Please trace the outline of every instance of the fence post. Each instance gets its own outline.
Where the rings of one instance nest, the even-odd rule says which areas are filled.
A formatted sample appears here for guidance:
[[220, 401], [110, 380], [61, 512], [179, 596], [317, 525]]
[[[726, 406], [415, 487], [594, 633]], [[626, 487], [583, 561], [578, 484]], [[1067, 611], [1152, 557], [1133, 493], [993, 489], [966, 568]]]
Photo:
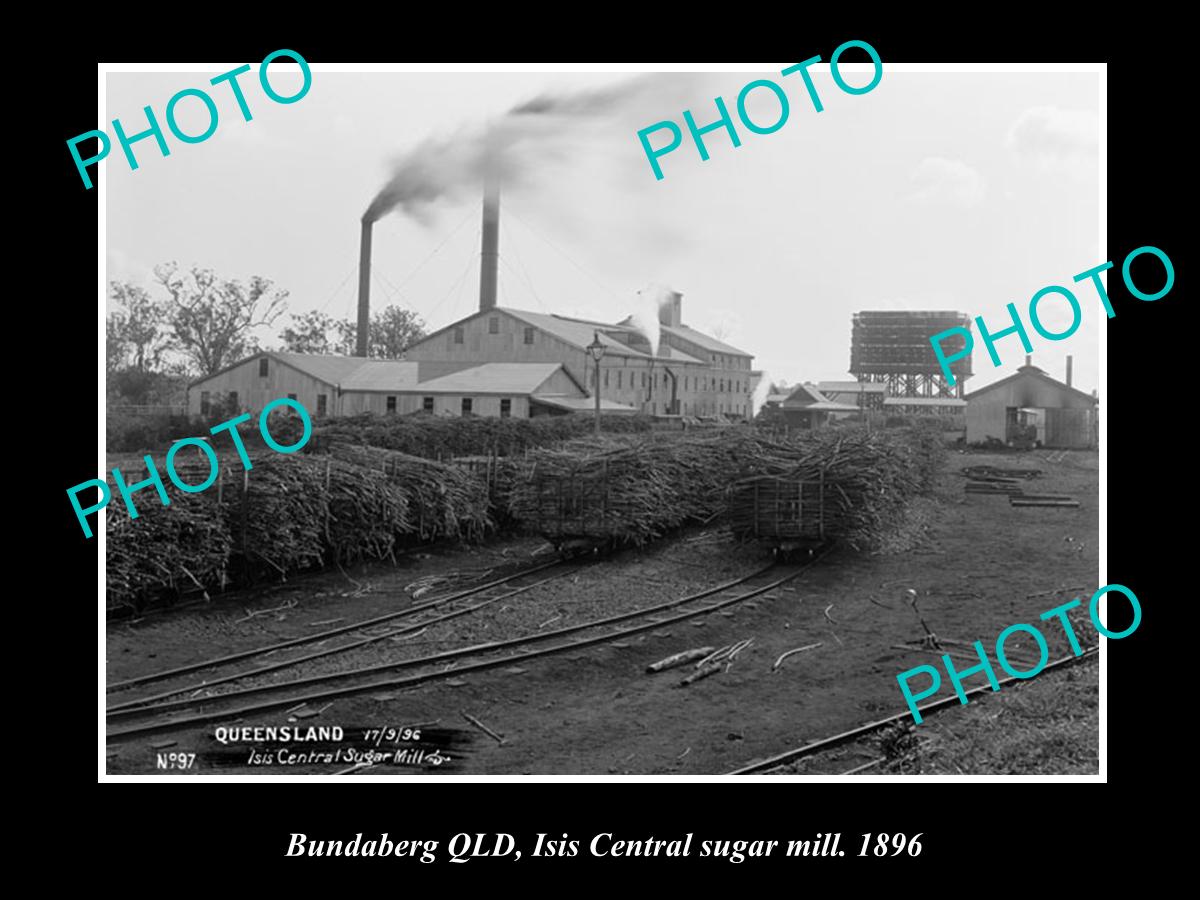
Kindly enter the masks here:
[[[326, 461], [325, 496], [324, 498], [325, 514], [324, 532], [327, 541], [332, 544], [329, 532], [330, 508], [331, 461], [327, 456]], [[337, 556], [337, 551], [334, 547], [334, 555]]]
[[249, 487], [248, 470], [243, 469], [243, 488], [241, 508], [241, 550], [244, 560], [247, 555], [248, 507], [249, 509]]
[[825, 499], [824, 470], [822, 469], [819, 474], [819, 492], [818, 501], [819, 507], [818, 538], [824, 541], [824, 513]]

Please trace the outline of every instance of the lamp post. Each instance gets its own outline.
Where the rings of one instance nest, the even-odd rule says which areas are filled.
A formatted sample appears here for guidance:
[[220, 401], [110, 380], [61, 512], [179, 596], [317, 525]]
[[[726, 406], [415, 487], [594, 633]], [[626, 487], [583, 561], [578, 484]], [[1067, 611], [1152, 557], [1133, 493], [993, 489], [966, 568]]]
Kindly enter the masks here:
[[595, 432], [598, 436], [601, 431], [600, 369], [600, 360], [604, 356], [606, 348], [599, 338], [598, 332], [594, 332], [593, 342], [586, 347], [586, 351], [595, 363], [595, 384], [594, 388], [595, 406]]

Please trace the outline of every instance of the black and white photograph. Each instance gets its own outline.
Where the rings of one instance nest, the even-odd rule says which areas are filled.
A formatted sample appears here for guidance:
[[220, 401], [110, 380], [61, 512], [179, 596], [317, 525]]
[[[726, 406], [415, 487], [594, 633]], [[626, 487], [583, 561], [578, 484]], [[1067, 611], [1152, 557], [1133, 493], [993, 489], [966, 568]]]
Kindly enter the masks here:
[[307, 59], [302, 46], [232, 65], [101, 64], [98, 129], [68, 144], [80, 192], [94, 191], [99, 205], [99, 458], [94, 479], [68, 487], [64, 516], [98, 554], [102, 781], [577, 777], [613, 781], [769, 776], [777, 780], [1105, 780], [1103, 655], [1138, 628], [1143, 613], [1133, 589], [1106, 582], [1107, 335], [1117, 288], [1145, 301], [1170, 293], [1177, 266], [1145, 222], [1143, 246], [1108, 244], [1107, 73], [1105, 64], [909, 64], [849, 34], [843, 44], [801, 46], [797, 61], [757, 66], [340, 63]]

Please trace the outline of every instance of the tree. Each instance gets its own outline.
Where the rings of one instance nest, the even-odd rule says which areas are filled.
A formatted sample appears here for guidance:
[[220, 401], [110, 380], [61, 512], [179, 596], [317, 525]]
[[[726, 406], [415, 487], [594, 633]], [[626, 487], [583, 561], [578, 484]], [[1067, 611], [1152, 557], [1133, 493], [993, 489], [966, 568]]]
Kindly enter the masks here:
[[[400, 359], [408, 347], [425, 336], [424, 321], [415, 313], [392, 304], [373, 316], [370, 324], [368, 348], [368, 357], [379, 359]], [[357, 324], [353, 319], [332, 320], [332, 328], [336, 335], [327, 342], [331, 352], [343, 355], [354, 355], [357, 351]]]
[[123, 314], [115, 312], [109, 314], [106, 321], [106, 373], [110, 375], [121, 369], [128, 351], [128, 344], [123, 335]]
[[369, 356], [374, 358], [399, 359], [410, 345], [425, 336], [424, 323], [416, 313], [391, 304], [373, 317], [371, 323]]
[[269, 279], [254, 275], [247, 286], [236, 280], [219, 279], [212, 270], [194, 266], [185, 274], [180, 274], [176, 262], [154, 267], [156, 281], [164, 287], [170, 296], [166, 314], [177, 346], [202, 375], [210, 375], [256, 351], [259, 345], [252, 331], [261, 326], [270, 326], [286, 309], [287, 290], [273, 288]]
[[131, 368], [140, 373], [157, 372], [163, 361], [163, 356], [172, 346], [171, 336], [166, 330], [166, 313], [161, 302], [157, 301], [141, 286], [113, 280], [110, 284], [110, 296], [120, 307], [108, 315], [106, 327], [108, 372]]
[[350, 319], [338, 320], [333, 324], [337, 335], [333, 344], [336, 353], [348, 356], [355, 355], [357, 347], [356, 343], [357, 327], [356, 322]]
[[287, 352], [324, 355], [336, 352], [328, 334], [339, 325], [331, 316], [319, 311], [314, 311], [301, 315], [291, 314], [293, 325], [282, 330], [283, 350]]

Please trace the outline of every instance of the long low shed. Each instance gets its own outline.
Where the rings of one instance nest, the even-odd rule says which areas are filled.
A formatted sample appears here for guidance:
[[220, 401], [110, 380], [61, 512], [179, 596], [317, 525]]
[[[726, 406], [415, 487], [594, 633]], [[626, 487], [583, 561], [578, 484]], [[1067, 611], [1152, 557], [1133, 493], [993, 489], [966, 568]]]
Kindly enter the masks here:
[[[325, 417], [367, 413], [403, 415], [422, 411], [442, 415], [468, 415], [521, 418], [590, 410], [595, 401], [563, 365], [555, 363], [492, 363], [478, 364], [425, 361], [383, 360], [264, 351], [190, 384], [188, 395], [188, 411], [195, 415], [262, 410], [269, 402], [286, 397], [299, 401], [312, 415]], [[635, 407], [605, 399], [601, 409], [607, 413], [636, 413]]]

